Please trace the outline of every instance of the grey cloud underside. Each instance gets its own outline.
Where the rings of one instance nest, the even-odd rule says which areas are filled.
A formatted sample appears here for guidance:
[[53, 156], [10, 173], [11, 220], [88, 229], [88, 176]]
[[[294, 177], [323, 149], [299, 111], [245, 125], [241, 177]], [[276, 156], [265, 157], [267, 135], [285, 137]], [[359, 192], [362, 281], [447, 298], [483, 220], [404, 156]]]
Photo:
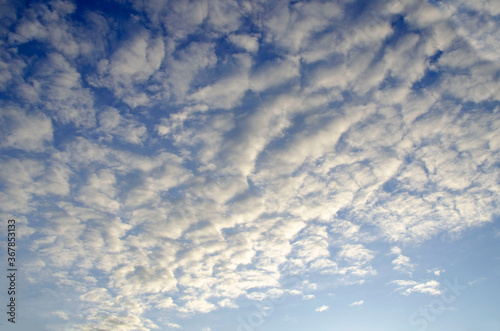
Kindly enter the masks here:
[[[34, 5], [26, 10], [12, 33], [1, 27], [0, 90], [26, 100], [3, 102], [0, 122], [2, 129], [1, 148], [22, 150], [21, 157], [2, 156], [0, 206], [9, 216], [24, 215], [24, 236], [31, 236], [33, 257], [25, 268], [31, 282], [45, 286], [57, 275], [66, 280], [59, 285], [78, 297], [80, 310], [57, 313], [79, 330], [108, 329], [150, 330], [162, 325], [143, 316], [152, 306], [185, 316], [198, 312], [207, 313], [222, 307], [237, 307], [237, 299], [246, 297], [257, 300], [274, 295], [305, 295], [315, 293], [304, 284], [292, 291], [282, 284], [285, 277], [318, 273], [346, 283], [360, 282], [378, 272], [370, 263], [377, 254], [392, 254], [396, 279], [416, 268], [398, 247], [424, 241], [443, 233], [454, 237], [466, 230], [490, 222], [498, 212], [500, 131], [498, 71], [498, 5], [490, 1], [467, 3], [459, 0], [440, 7], [418, 1], [374, 2], [358, 17], [349, 16], [349, 2], [289, 4], [283, 2], [181, 1], [169, 3], [130, 1], [139, 14], [122, 41], [112, 41], [118, 22], [99, 13], [85, 13], [85, 24], [71, 25], [75, 5], [64, 2]], [[439, 283], [396, 280], [392, 283], [404, 296], [416, 292], [439, 295]], [[23, 58], [12, 49], [33, 40], [48, 48], [46, 56]], [[72, 126], [75, 136], [56, 146], [54, 132], [63, 125]], [[104, 106], [97, 101], [97, 89], [105, 89], [120, 102]], [[466, 7], [481, 14], [483, 26], [461, 18]], [[399, 14], [409, 27], [400, 37], [392, 24]], [[16, 7], [5, 4], [4, 22], [15, 22]], [[379, 252], [367, 248], [374, 242], [387, 242], [393, 251]], [[216, 43], [223, 39], [235, 52], [222, 54]], [[265, 47], [277, 55], [262, 62], [258, 59]], [[438, 73], [438, 80], [422, 88], [430, 72]], [[255, 31], [246, 29], [245, 20], [255, 22]], [[96, 67], [89, 73], [81, 69], [90, 63]], [[36, 212], [43, 225], [28, 217]], [[203, 40], [190, 41], [192, 35], [204, 36]], [[157, 119], [148, 114], [149, 109], [161, 115]]]

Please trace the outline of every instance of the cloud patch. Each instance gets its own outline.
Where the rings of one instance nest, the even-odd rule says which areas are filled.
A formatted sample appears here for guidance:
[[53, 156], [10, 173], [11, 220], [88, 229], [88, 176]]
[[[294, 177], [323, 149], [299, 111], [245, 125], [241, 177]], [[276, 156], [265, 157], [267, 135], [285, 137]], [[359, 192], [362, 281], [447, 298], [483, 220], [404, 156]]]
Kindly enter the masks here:
[[397, 291], [406, 296], [407, 296], [413, 293], [419, 293], [426, 294], [434, 296], [440, 295], [442, 292], [440, 288], [440, 284], [437, 280], [432, 280], [424, 282], [419, 282], [411, 280], [396, 280], [391, 282], [391, 284], [395, 284], [397, 287]]
[[329, 306], [325, 305], [321, 305], [323, 306], [317, 307], [315, 311], [318, 312], [324, 312], [328, 310], [329, 308]]
[[[493, 222], [498, 212], [500, 141], [497, 16], [499, 10], [491, 1], [438, 3], [407, 1], [340, 2], [172, 1], [129, 1], [107, 2], [105, 6], [82, 1], [54, 1], [22, 5], [3, 4], [0, 23], [0, 150], [0, 211], [19, 220], [19, 235], [26, 239], [27, 291], [69, 304], [48, 315], [36, 310], [34, 316], [64, 329], [145, 330], [167, 328], [235, 329], [230, 320], [218, 318], [228, 311], [239, 316], [248, 306], [285, 298], [304, 305], [304, 311], [325, 312], [330, 306], [314, 304], [321, 291], [334, 292], [344, 286], [365, 286], [368, 292], [381, 282], [394, 289], [408, 303], [422, 295], [438, 296], [444, 292], [439, 281], [412, 277], [422, 274], [439, 278], [447, 265], [434, 269], [423, 264], [421, 245], [443, 241], [458, 243], [471, 228], [479, 231]], [[350, 297], [342, 309], [364, 305], [364, 300]]]

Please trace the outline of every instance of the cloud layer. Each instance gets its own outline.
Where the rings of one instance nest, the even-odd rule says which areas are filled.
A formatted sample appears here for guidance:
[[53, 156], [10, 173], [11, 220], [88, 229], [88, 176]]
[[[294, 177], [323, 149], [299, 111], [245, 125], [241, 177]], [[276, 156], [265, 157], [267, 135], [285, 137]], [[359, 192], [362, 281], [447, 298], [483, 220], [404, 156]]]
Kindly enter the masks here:
[[[498, 16], [500, 9], [492, 1], [431, 3], [415, 1], [374, 1], [359, 9], [356, 2], [173, 1], [168, 3], [130, 0], [111, 4], [122, 14], [110, 15], [102, 7], [64, 1], [23, 5], [5, 1], [2, 11], [0, 69], [1, 180], [0, 207], [4, 215], [24, 220], [22, 232], [31, 252], [24, 268], [32, 288], [56, 288], [77, 307], [54, 309], [54, 328], [146, 330], [183, 328], [179, 318], [226, 309], [237, 309], [241, 300], [260, 301], [278, 296], [312, 295], [309, 286], [287, 286], [285, 279], [325, 274], [341, 284], [361, 283], [378, 274], [373, 259], [390, 254], [394, 275], [388, 286], [407, 296], [412, 293], [440, 294], [439, 281], [394, 280], [419, 268], [403, 252], [407, 245], [417, 245], [441, 235], [456, 239], [465, 231], [489, 223], [498, 214], [500, 130]], [[169, 318], [153, 318], [155, 310], [167, 311]], [[349, 306], [362, 306], [364, 301], [353, 301]], [[329, 309], [323, 304], [316, 312]]]

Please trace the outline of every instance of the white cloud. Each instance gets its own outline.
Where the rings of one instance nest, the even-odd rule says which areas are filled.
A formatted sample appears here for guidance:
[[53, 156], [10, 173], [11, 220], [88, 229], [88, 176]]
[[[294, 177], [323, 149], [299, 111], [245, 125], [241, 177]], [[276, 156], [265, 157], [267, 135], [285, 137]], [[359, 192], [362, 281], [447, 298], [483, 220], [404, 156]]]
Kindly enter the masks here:
[[427, 270], [428, 273], [432, 273], [437, 276], [438, 276], [442, 275], [440, 274], [446, 271], [445, 270], [441, 270], [437, 268], [435, 268], [431, 270]]
[[342, 258], [349, 261], [355, 261], [361, 263], [365, 263], [373, 259], [374, 256], [372, 251], [371, 251], [360, 244], [352, 245], [354, 244], [348, 244], [344, 245], [338, 255]]
[[111, 108], [98, 114], [99, 124], [99, 129], [105, 136], [110, 137], [114, 136], [127, 142], [135, 144], [140, 144], [147, 138], [147, 129], [143, 124], [131, 119], [126, 118], [120, 114], [118, 110]]
[[114, 174], [106, 170], [101, 170], [99, 173], [90, 175], [86, 185], [81, 186], [79, 200], [90, 207], [113, 213], [117, 212], [119, 208], [119, 203], [115, 201], [116, 193], [116, 187], [115, 189], [116, 179]]
[[245, 92], [248, 88], [248, 72], [252, 64], [252, 61], [250, 57], [244, 54], [233, 54], [234, 68], [234, 72], [230, 75], [213, 84], [204, 87], [199, 89], [189, 97], [190, 99], [198, 103], [205, 104], [212, 108], [218, 108], [229, 109], [238, 105]]
[[260, 92], [265, 90], [285, 83], [289, 83], [294, 79], [299, 77], [299, 64], [296, 58], [291, 57], [285, 60], [280, 59], [280, 60], [273, 62], [261, 64], [254, 72], [250, 78], [250, 89]]
[[238, 305], [229, 299], [227, 298], [218, 302], [219, 306], [224, 307], [236, 309], [234, 308], [238, 308]]
[[257, 37], [248, 35], [238, 34], [233, 34], [229, 36], [229, 40], [237, 46], [244, 49], [249, 52], [252, 53], [257, 52], [259, 47], [259, 42]]
[[391, 282], [391, 284], [394, 284], [399, 287], [395, 290], [406, 296], [410, 295], [412, 293], [420, 293], [432, 295], [436, 296], [442, 293], [440, 289], [440, 284], [437, 280], [432, 280], [425, 282], [419, 282], [411, 280], [396, 280]]
[[[376, 2], [355, 18], [341, 4], [310, 1], [284, 5], [239, 1], [129, 1], [136, 12], [124, 26], [121, 18], [93, 12], [84, 13], [78, 25], [70, 21], [76, 6], [58, 0], [50, 5], [35, 4], [19, 14], [10, 6], [2, 13], [14, 30], [1, 42], [0, 90], [13, 101], [2, 108], [2, 155], [0, 209], [22, 220], [22, 236], [31, 239], [29, 281], [40, 288], [50, 284], [47, 274], [58, 279], [66, 299], [93, 305], [82, 313], [82, 330], [103, 329], [145, 330], [161, 328], [148, 318], [153, 307], [182, 317], [238, 306], [239, 300], [262, 300], [290, 295], [309, 301], [321, 286], [302, 280], [287, 288], [286, 277], [313, 274], [340, 284], [362, 283], [377, 273], [374, 263], [379, 243], [390, 244], [393, 270], [410, 274], [419, 268], [400, 249], [410, 243], [417, 245], [440, 234], [455, 236], [468, 229], [491, 221], [497, 213], [499, 140], [498, 99], [495, 4], [481, 0], [479, 5], [453, 0], [457, 11], [411, 1], [386, 3]], [[438, 281], [397, 280], [392, 283], [401, 294], [441, 294]], [[449, 20], [463, 19], [462, 8], [472, 8], [482, 14], [455, 29]], [[30, 57], [23, 53], [32, 44], [44, 46], [46, 56]], [[400, 31], [392, 22], [396, 14], [402, 14], [410, 31]], [[227, 40], [235, 45], [236, 53], [228, 54], [224, 47]], [[56, 310], [56, 317], [72, 320], [71, 314]], [[425, 81], [432, 72], [438, 77], [428, 88]], [[182, 328], [178, 324], [162, 321], [169, 328]], [[330, 307], [321, 305], [315, 310], [322, 313]], [[348, 306], [363, 306], [363, 299]], [[0, 33], [9, 33], [2, 22]], [[441, 269], [429, 272], [440, 277]], [[119, 41], [115, 27], [121, 26]], [[442, 55], [430, 60], [440, 50]]]
[[48, 53], [46, 59], [39, 60], [32, 76], [28, 78], [26, 82], [17, 87], [16, 92], [19, 96], [28, 101], [36, 104], [42, 109], [46, 109], [49, 114], [55, 119], [63, 124], [73, 123], [77, 126], [84, 127], [92, 127], [95, 123], [95, 113], [93, 107], [93, 98], [89, 89], [82, 86], [81, 76], [77, 69], [59, 53]]
[[31, 160], [21, 160], [10, 158], [3, 158], [3, 164], [0, 170], [0, 177], [2, 180], [4, 187], [0, 194], [1, 209], [5, 212], [23, 212], [25, 213], [31, 210], [31, 199], [35, 189], [33, 179], [30, 173], [40, 168], [40, 166], [38, 162]]
[[69, 320], [68, 314], [63, 311], [58, 310], [58, 311], [51, 312], [53, 313], [51, 314], [61, 319], [65, 320]]
[[85, 301], [94, 302], [94, 303], [99, 302], [105, 301], [110, 299], [107, 289], [103, 288], [97, 288], [93, 290], [92, 290], [87, 293], [83, 294], [80, 298]]
[[321, 305], [323, 306], [317, 307], [315, 311], [318, 312], [323, 312], [328, 310], [329, 308], [329, 306], [325, 305]]
[[205, 300], [201, 299], [197, 299], [191, 298], [185, 305], [188, 310], [193, 311], [204, 313], [208, 313], [216, 309], [215, 305]]
[[78, 43], [73, 34], [75, 29], [69, 21], [67, 16], [72, 14], [76, 9], [76, 5], [68, 1], [53, 1], [50, 5], [42, 4], [31, 6], [26, 10], [26, 14], [17, 23], [15, 31], [9, 34], [10, 41], [16, 43], [25, 43], [34, 40], [48, 43], [58, 51], [68, 58], [74, 59], [81, 53], [83, 44]]
[[408, 19], [409, 23], [417, 25], [421, 27], [425, 27], [434, 25], [444, 21], [449, 18], [449, 11], [443, 10], [438, 6], [428, 3], [422, 3], [413, 11], [408, 15]]
[[323, 155], [327, 154], [333, 148], [340, 138], [349, 128], [352, 125], [363, 117], [370, 113], [372, 107], [358, 107], [360, 108], [350, 110], [348, 114], [334, 116], [330, 118], [320, 118], [321, 123], [311, 123], [307, 132], [301, 132], [295, 135], [293, 139], [281, 151], [275, 152], [267, 169], [275, 169], [285, 174], [291, 173], [307, 160], [316, 159]]
[[[165, 57], [165, 44], [162, 37], [158, 36], [154, 36], [147, 30], [141, 29], [135, 32], [133, 38], [124, 41], [109, 59], [103, 59], [99, 61], [97, 74], [89, 77], [90, 83], [97, 87], [106, 87], [112, 89], [117, 96], [123, 99], [130, 107], [134, 108], [138, 106], [146, 106], [151, 104], [150, 98], [154, 100], [156, 98], [154, 93], [146, 93], [143, 85], [153, 74], [159, 70]], [[165, 86], [152, 86], [153, 90], [159, 90], [159, 96], [163, 99], [165, 92]]]
[[172, 322], [168, 323], [167, 322], [167, 326], [171, 328], [178, 329], [183, 329], [183, 327], [178, 324], [174, 323], [170, 323]]
[[[0, 51], [0, 91], [5, 91], [9, 89], [13, 84], [17, 84], [22, 81], [23, 69], [27, 67], [25, 61], [14, 54], [11, 53], [2, 48]], [[2, 4], [7, 12], [10, 11], [7, 9], [10, 4]], [[2, 28], [0, 26], [0, 31]]]
[[167, 82], [161, 82], [165, 85], [164, 89], [171, 90], [173, 95], [177, 98], [178, 102], [183, 102], [186, 95], [190, 90], [192, 82], [196, 77], [196, 75], [204, 70], [212, 67], [216, 64], [217, 60], [215, 53], [214, 44], [205, 42], [192, 42], [185, 48], [176, 52], [176, 56], [170, 55], [166, 64], [168, 76]]
[[223, 1], [214, 1], [208, 2], [208, 15], [207, 19], [213, 29], [219, 33], [230, 33], [238, 29], [242, 22], [242, 12], [239, 5], [229, 1], [221, 0]]
[[53, 126], [51, 120], [41, 112], [29, 112], [7, 105], [1, 105], [1, 114], [0, 120], [2, 131], [2, 141], [0, 145], [3, 148], [12, 148], [21, 149], [27, 151], [34, 151], [41, 152], [45, 150], [48, 144], [52, 142], [53, 138]]
[[291, 52], [297, 52], [303, 46], [305, 46], [309, 36], [314, 33], [321, 31], [327, 27], [330, 21], [340, 17], [341, 10], [337, 4], [333, 3], [328, 3], [322, 4], [315, 2], [304, 4], [297, 4], [290, 6], [275, 6], [274, 11], [269, 20], [265, 22], [265, 26], [274, 42]]
[[[465, 38], [468, 42], [478, 53], [481, 57], [491, 61], [498, 61], [497, 47], [498, 37], [495, 32], [498, 28], [499, 24], [494, 18], [500, 11], [500, 7], [497, 2], [481, 1], [470, 3], [460, 0], [444, 5], [439, 7], [449, 15], [456, 31], [458, 35]], [[471, 11], [480, 14], [476, 16], [466, 14]]]
[[133, 84], [147, 79], [154, 71], [158, 70], [162, 62], [164, 55], [164, 44], [162, 38], [154, 38], [150, 36], [149, 32], [145, 31], [141, 31], [132, 40], [127, 42], [114, 53], [111, 59], [110, 68], [110, 73], [114, 79], [125, 84]]
[[413, 269], [414, 271], [415, 265], [410, 262], [410, 258], [402, 254], [402, 250], [398, 247], [394, 245], [391, 249], [391, 254], [394, 254], [398, 256], [392, 261], [393, 267], [394, 265], [394, 270], [402, 272], [407, 273], [411, 276]]
[[169, 154], [163, 154], [161, 158], [163, 159], [163, 164], [155, 169], [150, 173], [142, 177], [138, 182], [139, 185], [130, 188], [127, 194], [125, 203], [129, 206], [133, 206], [137, 207], [149, 202], [160, 199], [160, 195], [188, 180], [191, 176], [190, 172], [182, 166], [182, 159], [176, 156]]

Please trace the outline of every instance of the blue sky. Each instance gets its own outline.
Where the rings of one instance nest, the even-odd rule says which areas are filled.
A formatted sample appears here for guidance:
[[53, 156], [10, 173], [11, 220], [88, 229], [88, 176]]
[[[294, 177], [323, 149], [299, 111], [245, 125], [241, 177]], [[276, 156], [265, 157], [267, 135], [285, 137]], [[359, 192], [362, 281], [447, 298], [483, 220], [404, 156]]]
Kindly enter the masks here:
[[0, 0], [0, 209], [3, 220], [16, 218], [18, 242], [18, 320], [13, 330], [329, 330], [499, 330], [500, 255], [499, 195], [500, 191], [500, 3], [488, 0], [412, 1], [227, 1], [16, 1]]

